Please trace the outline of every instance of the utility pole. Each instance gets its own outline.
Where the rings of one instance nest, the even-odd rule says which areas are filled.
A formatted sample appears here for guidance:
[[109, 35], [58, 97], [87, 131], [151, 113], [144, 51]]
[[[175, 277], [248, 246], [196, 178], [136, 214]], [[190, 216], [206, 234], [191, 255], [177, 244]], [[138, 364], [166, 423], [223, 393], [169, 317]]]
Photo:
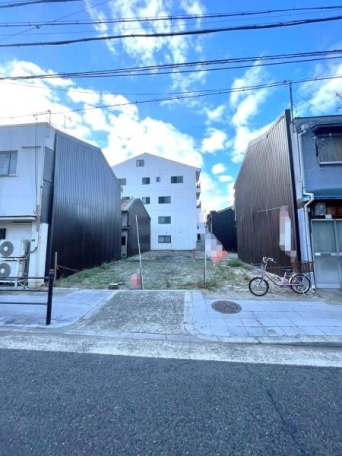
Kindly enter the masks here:
[[288, 82], [289, 86], [290, 104], [291, 122], [293, 132], [295, 132], [295, 127], [293, 123], [294, 114], [293, 113], [294, 108], [293, 105], [293, 99], [292, 82], [290, 81]]

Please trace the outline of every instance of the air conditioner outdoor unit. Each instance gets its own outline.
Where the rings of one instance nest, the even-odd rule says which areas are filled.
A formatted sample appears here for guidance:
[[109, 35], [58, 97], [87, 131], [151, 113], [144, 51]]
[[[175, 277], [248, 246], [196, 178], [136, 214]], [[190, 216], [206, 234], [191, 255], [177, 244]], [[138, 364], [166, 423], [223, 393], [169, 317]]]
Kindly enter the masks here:
[[326, 213], [326, 206], [325, 202], [317, 202], [314, 206], [314, 216], [324, 216]]
[[0, 258], [18, 258], [26, 256], [28, 249], [28, 240], [15, 240], [3, 239], [5, 240], [0, 240]]
[[4, 281], [8, 281], [8, 278], [11, 278], [11, 280], [14, 280], [14, 278], [20, 278], [24, 277], [25, 272], [25, 268], [26, 262], [24, 261], [15, 260], [13, 261], [6, 261], [0, 262], [0, 282]]

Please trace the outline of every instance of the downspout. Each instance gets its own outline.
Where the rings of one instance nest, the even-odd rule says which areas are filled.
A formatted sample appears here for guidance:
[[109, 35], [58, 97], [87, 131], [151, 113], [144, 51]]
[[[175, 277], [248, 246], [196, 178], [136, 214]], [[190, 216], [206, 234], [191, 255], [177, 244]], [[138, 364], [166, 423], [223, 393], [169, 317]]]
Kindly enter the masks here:
[[[307, 131], [307, 126], [302, 124], [302, 133], [297, 133], [298, 139], [299, 165], [302, 182], [302, 195], [310, 198], [304, 205], [304, 220], [305, 236], [307, 253], [308, 261], [313, 261], [312, 250], [311, 238], [310, 233], [310, 222], [308, 210], [309, 207], [314, 200], [314, 194], [306, 191], [306, 185], [304, 169], [303, 162], [303, 141], [302, 137]], [[312, 288], [315, 289], [315, 283], [313, 274], [311, 273]]]

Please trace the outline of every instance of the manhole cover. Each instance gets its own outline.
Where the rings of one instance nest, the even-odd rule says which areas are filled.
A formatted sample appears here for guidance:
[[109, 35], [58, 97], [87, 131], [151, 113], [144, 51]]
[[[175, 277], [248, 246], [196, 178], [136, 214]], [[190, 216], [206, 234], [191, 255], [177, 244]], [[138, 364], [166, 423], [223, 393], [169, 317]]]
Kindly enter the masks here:
[[221, 300], [223, 301], [216, 301], [212, 304], [212, 308], [217, 311], [223, 313], [230, 314], [234, 314], [239, 312], [242, 310], [241, 306], [233, 302], [229, 301], [225, 301]]

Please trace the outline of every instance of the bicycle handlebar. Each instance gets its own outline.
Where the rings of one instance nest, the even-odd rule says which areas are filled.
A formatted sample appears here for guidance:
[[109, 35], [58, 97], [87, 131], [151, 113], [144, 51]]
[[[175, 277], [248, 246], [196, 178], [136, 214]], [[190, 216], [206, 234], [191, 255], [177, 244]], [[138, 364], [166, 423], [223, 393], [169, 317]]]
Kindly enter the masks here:
[[266, 264], [269, 262], [274, 262], [272, 263], [276, 264], [276, 262], [273, 258], [263, 257], [263, 263]]

